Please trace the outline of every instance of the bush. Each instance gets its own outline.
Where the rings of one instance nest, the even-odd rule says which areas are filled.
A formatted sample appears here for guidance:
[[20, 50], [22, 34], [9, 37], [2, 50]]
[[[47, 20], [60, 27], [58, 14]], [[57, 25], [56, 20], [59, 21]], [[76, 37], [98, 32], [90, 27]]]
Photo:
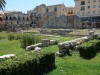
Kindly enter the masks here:
[[80, 45], [79, 45], [77, 49], [79, 50], [80, 56], [81, 57], [88, 59], [90, 59], [96, 56], [96, 53], [100, 51], [100, 40], [94, 40], [87, 42]]
[[22, 36], [22, 34], [18, 34], [10, 33], [8, 35], [8, 40], [11, 40], [9, 41], [14, 40], [20, 40]]
[[21, 47], [24, 48], [27, 46], [38, 43], [41, 41], [41, 36], [35, 35], [34, 36], [29, 34], [24, 34], [21, 38], [20, 43], [21, 41]]
[[21, 54], [13, 58], [6, 60], [5, 61], [0, 63], [0, 75], [43, 75], [43, 73], [47, 72], [53, 69], [55, 65], [55, 54], [53, 53], [47, 53], [43, 52], [45, 53], [39, 52], [41, 53], [29, 53]]
[[8, 40], [10, 40], [10, 41], [15, 39], [15, 35], [13, 33], [9, 33], [8, 36]]
[[98, 36], [97, 39], [100, 40], [100, 36]]
[[4, 39], [5, 37], [0, 36], [0, 40]]

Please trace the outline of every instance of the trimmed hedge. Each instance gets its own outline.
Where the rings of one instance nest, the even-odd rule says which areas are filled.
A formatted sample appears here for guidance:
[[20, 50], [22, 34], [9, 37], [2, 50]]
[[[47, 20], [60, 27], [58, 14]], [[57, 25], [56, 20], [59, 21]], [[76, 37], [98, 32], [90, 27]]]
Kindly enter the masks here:
[[29, 53], [21, 54], [17, 56], [16, 56], [13, 58], [6, 60], [2, 62], [0, 62], [0, 75], [44, 75], [42, 74], [51, 70], [55, 67], [55, 54], [50, 52], [50, 53], [45, 52], [41, 52], [39, 53]]
[[100, 36], [98, 36], [97, 39], [100, 40]]
[[96, 53], [100, 51], [100, 40], [91, 40], [93, 41], [89, 41], [84, 43], [80, 45], [79, 45], [77, 49], [79, 50], [80, 57], [87, 58], [85, 59], [90, 59], [96, 56]]

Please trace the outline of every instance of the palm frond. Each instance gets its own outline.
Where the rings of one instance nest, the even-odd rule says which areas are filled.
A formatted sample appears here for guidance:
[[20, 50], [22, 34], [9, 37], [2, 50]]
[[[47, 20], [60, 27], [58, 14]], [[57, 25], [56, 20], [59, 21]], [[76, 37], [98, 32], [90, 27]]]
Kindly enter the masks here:
[[2, 9], [4, 8], [6, 3], [5, 0], [0, 0], [0, 10], [4, 10]]

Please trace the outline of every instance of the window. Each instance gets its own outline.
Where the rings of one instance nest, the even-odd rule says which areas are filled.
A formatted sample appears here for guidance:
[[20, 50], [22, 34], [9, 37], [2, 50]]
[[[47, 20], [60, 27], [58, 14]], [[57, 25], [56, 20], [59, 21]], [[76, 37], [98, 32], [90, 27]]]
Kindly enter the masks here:
[[0, 21], [4, 21], [3, 20], [0, 16]]
[[100, 0], [99, 1], [100, 3]]
[[13, 17], [14, 20], [16, 20], [16, 17]]
[[34, 21], [33, 24], [36, 24], [36, 21]]
[[93, 8], [96, 8], [96, 5], [93, 5]]
[[93, 15], [94, 14], [97, 12], [93, 11]]
[[82, 15], [86, 14], [84, 13], [86, 12], [82, 12]]
[[85, 5], [85, 1], [81, 1], [81, 5]]
[[8, 20], [8, 19], [7, 15], [5, 19]]
[[93, 0], [93, 2], [96, 2], [96, 0]]
[[54, 11], [57, 12], [57, 8], [54, 8]]
[[88, 9], [90, 9], [90, 6], [88, 6]]
[[84, 11], [85, 9], [85, 7], [81, 7], [81, 11]]
[[10, 18], [11, 21], [12, 19], [12, 17], [8, 17]]
[[24, 20], [26, 18], [23, 17], [22, 19]]
[[46, 12], [49, 12], [48, 8], [47, 10], [46, 8]]
[[87, 14], [90, 14], [90, 11], [88, 11]]

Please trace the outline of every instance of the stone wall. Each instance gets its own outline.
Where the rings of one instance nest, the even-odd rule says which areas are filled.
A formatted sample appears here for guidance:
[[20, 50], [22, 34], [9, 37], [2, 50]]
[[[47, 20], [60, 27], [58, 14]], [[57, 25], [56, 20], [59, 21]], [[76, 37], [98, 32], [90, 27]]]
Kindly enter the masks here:
[[42, 34], [46, 34], [59, 35], [66, 35], [70, 32], [73, 32], [73, 29], [41, 29], [40, 32]]
[[73, 29], [73, 28], [77, 29], [82, 27], [80, 20], [77, 16], [67, 16], [63, 15], [59, 17], [57, 17], [55, 12], [51, 12], [49, 13], [45, 13], [43, 19], [42, 18], [43, 23], [42, 27], [43, 25], [43, 28], [62, 28]]

